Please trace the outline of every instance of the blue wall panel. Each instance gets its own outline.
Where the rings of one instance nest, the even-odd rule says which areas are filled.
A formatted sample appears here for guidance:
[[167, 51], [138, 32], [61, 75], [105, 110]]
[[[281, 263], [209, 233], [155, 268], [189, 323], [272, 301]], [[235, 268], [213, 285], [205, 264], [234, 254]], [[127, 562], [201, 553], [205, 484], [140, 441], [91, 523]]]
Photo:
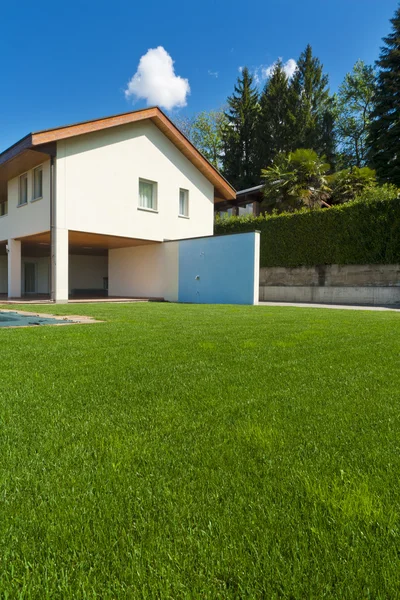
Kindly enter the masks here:
[[202, 303], [254, 304], [254, 286], [255, 260], [259, 260], [256, 250], [256, 237], [259, 233], [248, 233], [184, 240], [179, 242], [179, 290], [178, 294], [179, 302]]

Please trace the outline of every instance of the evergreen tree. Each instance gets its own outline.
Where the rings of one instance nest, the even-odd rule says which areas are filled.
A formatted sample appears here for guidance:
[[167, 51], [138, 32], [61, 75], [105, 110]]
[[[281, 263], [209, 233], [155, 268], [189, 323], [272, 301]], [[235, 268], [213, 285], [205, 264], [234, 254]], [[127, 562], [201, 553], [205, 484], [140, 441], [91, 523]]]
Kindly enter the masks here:
[[257, 125], [257, 151], [259, 168], [265, 168], [272, 163], [276, 155], [282, 152], [287, 152], [293, 149], [290, 138], [291, 128], [291, 116], [289, 110], [288, 83], [288, 78], [283, 68], [282, 62], [280, 59], [274, 67], [270, 77], [266, 83], [260, 98], [260, 108]]
[[260, 183], [260, 175], [256, 158], [256, 125], [259, 108], [257, 90], [253, 83], [253, 78], [247, 67], [244, 67], [235, 87], [233, 95], [228, 98], [228, 110], [226, 114], [227, 122], [223, 131], [223, 153], [222, 162], [224, 175], [233, 186], [240, 190]]
[[328, 82], [328, 76], [323, 73], [323, 66], [318, 58], [313, 55], [311, 46], [309, 44], [300, 56], [290, 87], [290, 108], [292, 115], [292, 123], [291, 140], [294, 148], [310, 148], [314, 150], [320, 155], [325, 155], [331, 164], [334, 162], [334, 150], [335, 146], [334, 131], [333, 103], [329, 93]]
[[376, 62], [379, 69], [375, 101], [375, 106], [372, 116], [369, 138], [371, 163], [375, 167], [379, 181], [390, 182], [400, 186], [400, 58], [400, 6], [391, 22], [393, 27], [391, 33], [383, 40], [385, 45], [381, 50], [380, 59]]

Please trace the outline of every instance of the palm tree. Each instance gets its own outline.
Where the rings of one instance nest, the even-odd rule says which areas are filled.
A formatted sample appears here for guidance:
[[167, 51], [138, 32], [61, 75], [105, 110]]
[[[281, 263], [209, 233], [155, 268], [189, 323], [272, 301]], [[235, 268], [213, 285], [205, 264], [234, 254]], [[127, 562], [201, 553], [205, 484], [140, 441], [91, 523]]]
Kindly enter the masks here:
[[325, 161], [324, 157], [319, 157], [316, 152], [310, 149], [297, 149], [296, 151], [285, 154], [278, 154], [275, 158], [273, 164], [266, 169], [262, 170], [262, 176], [264, 180], [264, 197], [267, 205], [272, 205], [283, 210], [292, 211], [306, 206], [312, 209], [318, 207], [322, 204], [329, 206], [326, 201], [329, 197], [331, 190], [328, 184], [328, 173], [330, 166]]

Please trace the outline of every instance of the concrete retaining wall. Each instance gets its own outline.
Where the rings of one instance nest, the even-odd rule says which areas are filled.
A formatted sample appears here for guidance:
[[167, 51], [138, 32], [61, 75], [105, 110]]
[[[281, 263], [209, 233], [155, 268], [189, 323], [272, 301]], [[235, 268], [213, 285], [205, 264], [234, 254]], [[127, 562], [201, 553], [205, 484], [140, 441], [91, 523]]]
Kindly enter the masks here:
[[400, 304], [400, 265], [323, 265], [312, 267], [286, 268], [277, 267], [260, 269], [260, 301], [305, 302], [382, 305], [387, 304]]

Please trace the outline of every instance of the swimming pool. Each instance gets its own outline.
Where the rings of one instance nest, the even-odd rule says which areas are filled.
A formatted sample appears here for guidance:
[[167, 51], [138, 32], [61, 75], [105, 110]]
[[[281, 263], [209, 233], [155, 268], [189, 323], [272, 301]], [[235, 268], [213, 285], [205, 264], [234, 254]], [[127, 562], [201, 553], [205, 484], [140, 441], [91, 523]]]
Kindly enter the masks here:
[[30, 326], [53, 325], [64, 323], [71, 323], [74, 321], [67, 320], [64, 318], [46, 317], [33, 314], [21, 314], [17, 312], [6, 312], [0, 311], [0, 327], [23, 327]]

